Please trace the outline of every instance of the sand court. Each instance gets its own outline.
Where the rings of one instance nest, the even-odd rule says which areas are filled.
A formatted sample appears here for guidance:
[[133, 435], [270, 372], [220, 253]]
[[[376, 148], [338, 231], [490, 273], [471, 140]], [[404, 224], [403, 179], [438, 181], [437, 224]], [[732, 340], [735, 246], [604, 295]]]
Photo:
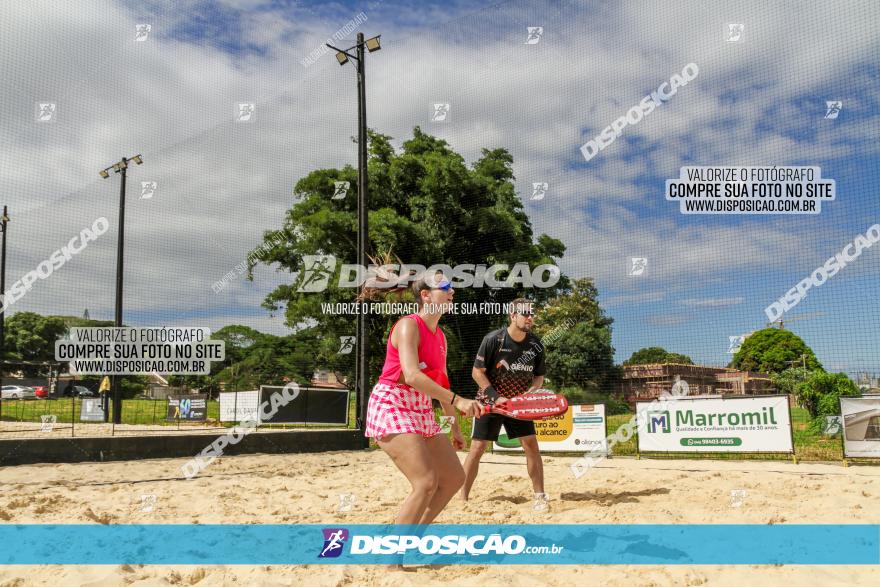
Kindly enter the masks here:
[[[364, 524], [391, 522], [410, 487], [381, 451], [222, 457], [190, 482], [181, 477], [182, 459], [86, 464], [51, 464], [11, 467], [0, 470], [0, 522], [7, 524]], [[547, 487], [551, 499], [549, 512], [535, 511], [523, 456], [486, 455], [468, 503], [454, 499], [436, 522], [440, 523], [575, 524], [880, 524], [880, 470], [874, 467], [737, 461], [608, 459], [578, 480], [570, 472], [571, 457], [545, 456]], [[379, 566], [212, 565], [192, 566], [95, 565], [91, 566], [0, 566], [1, 586], [74, 584], [89, 585], [477, 585], [499, 582], [512, 585], [578, 584], [588, 582], [609, 585], [766, 585], [783, 583], [837, 585], [880, 584], [880, 568], [864, 566], [557, 566], [509, 565], [418, 567], [392, 573]]]

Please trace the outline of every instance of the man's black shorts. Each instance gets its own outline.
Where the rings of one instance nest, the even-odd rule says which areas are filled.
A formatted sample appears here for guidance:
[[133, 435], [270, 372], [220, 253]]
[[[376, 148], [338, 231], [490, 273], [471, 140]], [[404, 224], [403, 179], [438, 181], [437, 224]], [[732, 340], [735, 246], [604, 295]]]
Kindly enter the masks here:
[[536, 434], [534, 422], [519, 420], [498, 414], [487, 414], [475, 420], [472, 433], [472, 439], [491, 441], [497, 441], [499, 436], [500, 430], [503, 423], [508, 438], [512, 439]]

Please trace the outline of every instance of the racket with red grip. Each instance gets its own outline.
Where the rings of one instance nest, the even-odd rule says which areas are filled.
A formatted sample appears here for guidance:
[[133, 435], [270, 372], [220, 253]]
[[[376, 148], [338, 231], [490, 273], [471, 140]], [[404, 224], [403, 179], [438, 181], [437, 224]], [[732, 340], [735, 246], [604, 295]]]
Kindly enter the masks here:
[[562, 414], [568, 410], [568, 402], [564, 396], [545, 390], [523, 394], [509, 399], [501, 405], [483, 402], [487, 409], [486, 413], [498, 414], [520, 420], [537, 420]]

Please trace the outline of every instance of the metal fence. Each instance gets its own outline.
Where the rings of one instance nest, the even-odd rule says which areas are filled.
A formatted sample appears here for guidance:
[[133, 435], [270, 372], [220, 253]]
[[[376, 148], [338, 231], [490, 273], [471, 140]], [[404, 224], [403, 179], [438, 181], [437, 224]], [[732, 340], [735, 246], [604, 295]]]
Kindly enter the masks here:
[[[206, 400], [206, 414], [203, 420], [194, 421], [179, 417], [169, 417], [169, 401], [165, 399], [127, 399], [122, 401], [121, 423], [114, 425], [112, 415], [106, 423], [103, 417], [90, 421], [88, 411], [84, 411], [84, 402], [89, 402], [89, 398], [69, 398], [27, 399], [3, 399], [0, 403], [0, 439], [63, 437], [162, 435], [189, 433], [217, 434], [248, 419], [250, 412], [243, 407], [233, 406], [233, 415], [230, 421], [221, 421], [219, 399]], [[329, 428], [354, 428], [355, 397], [352, 393], [348, 399], [349, 418], [345, 426], [337, 425], [298, 423], [259, 423], [259, 429]], [[92, 399], [100, 405], [100, 398]]]

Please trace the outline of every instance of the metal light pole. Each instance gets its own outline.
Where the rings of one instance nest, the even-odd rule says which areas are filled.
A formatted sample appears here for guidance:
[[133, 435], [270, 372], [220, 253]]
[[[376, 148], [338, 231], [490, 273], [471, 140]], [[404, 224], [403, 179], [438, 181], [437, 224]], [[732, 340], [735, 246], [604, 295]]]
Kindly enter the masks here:
[[[0, 388], [2, 388], [3, 370], [5, 366], [5, 301], [6, 289], [5, 284], [6, 262], [7, 226], [9, 221], [8, 212], [8, 207], [4, 204], [2, 218], [0, 218], [0, 231], [2, 231], [2, 252], [0, 252], [0, 296], [2, 296], [2, 305], [0, 305]], [[2, 393], [0, 393], [0, 414], [2, 414]]]
[[[136, 155], [130, 158], [123, 157], [120, 161], [100, 172], [101, 176], [106, 179], [109, 175], [109, 170], [112, 169], [121, 174], [118, 235], [117, 248], [115, 306], [115, 327], [121, 327], [123, 314], [123, 294], [124, 228], [125, 198], [127, 169], [129, 161], [133, 161], [140, 166], [143, 162], [141, 155]], [[113, 398], [113, 424], [121, 424], [121, 375], [111, 375], [111, 386]], [[109, 418], [109, 411], [105, 395], [104, 403], [104, 411], [105, 423]]]
[[[336, 57], [340, 65], [344, 65], [351, 59], [355, 59], [357, 72], [358, 106], [358, 192], [357, 213], [358, 219], [357, 264], [362, 267], [366, 266], [366, 253], [368, 245], [368, 220], [369, 200], [368, 196], [366, 98], [365, 91], [365, 50], [371, 53], [380, 49], [379, 35], [365, 41], [363, 33], [358, 33], [356, 45], [345, 50], [339, 49], [328, 44], [327, 46], [337, 51]], [[369, 358], [368, 319], [364, 312], [358, 312], [357, 317], [356, 394], [356, 412], [357, 428], [363, 430], [366, 424], [366, 414], [369, 392], [369, 378], [368, 374]], [[364, 448], [368, 447], [370, 441], [364, 436], [363, 441]], [[354, 55], [348, 52], [352, 49], [356, 50]]]

